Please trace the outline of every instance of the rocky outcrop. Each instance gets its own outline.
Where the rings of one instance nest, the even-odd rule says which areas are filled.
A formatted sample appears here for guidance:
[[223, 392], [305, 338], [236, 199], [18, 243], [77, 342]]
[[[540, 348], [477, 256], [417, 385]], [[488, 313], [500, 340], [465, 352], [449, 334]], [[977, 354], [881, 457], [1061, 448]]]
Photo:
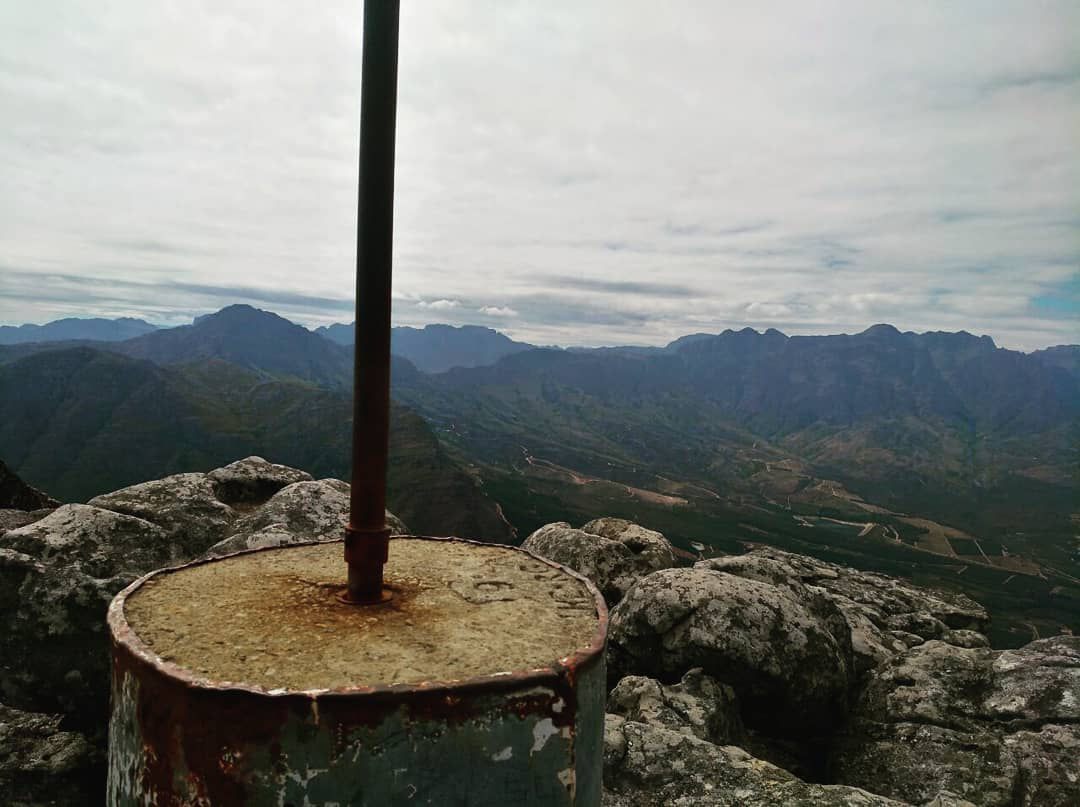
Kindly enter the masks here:
[[[276, 493], [262, 506], [239, 519], [232, 525], [229, 536], [210, 548], [207, 555], [218, 556], [242, 550], [285, 545], [310, 541], [338, 540], [342, 537], [349, 515], [349, 485], [339, 480], [325, 479], [317, 481], [301, 481], [286, 486]], [[393, 534], [405, 534], [405, 525], [387, 510], [386, 515], [387, 523]]]
[[783, 769], [752, 756], [738, 747], [716, 745], [684, 732], [628, 720], [618, 715], [608, 715], [605, 727], [604, 758], [605, 807], [773, 807], [780, 805], [842, 805], [846, 807], [901, 807], [902, 803], [851, 787], [808, 784]]
[[161, 527], [170, 541], [169, 561], [177, 563], [198, 555], [222, 539], [238, 516], [236, 511], [218, 498], [211, 476], [199, 473], [178, 474], [132, 486], [93, 498], [88, 503], [93, 506], [144, 519]]
[[[908, 804], [851, 786], [814, 784], [802, 780], [780, 766], [758, 758], [734, 743], [743, 744], [742, 729], [732, 708], [736, 704], [730, 689], [694, 669], [679, 684], [668, 686], [644, 677], [627, 677], [620, 681], [609, 696], [605, 728], [604, 763], [604, 807], [655, 807], [673, 805], [689, 807], [774, 807], [781, 805], [894, 805], [898, 807]], [[975, 807], [970, 802], [948, 791], [937, 791], [925, 807]]]
[[984, 633], [990, 617], [984, 608], [966, 596], [920, 588], [889, 576], [861, 571], [767, 547], [757, 547], [746, 554], [720, 557], [701, 562], [699, 566], [782, 587], [796, 592], [816, 588], [840, 610], [849, 626], [857, 670], [864, 673], [909, 647], [933, 639], [939, 639], [963, 647], [988, 646]]
[[212, 484], [215, 496], [222, 502], [240, 508], [265, 502], [281, 489], [296, 482], [313, 481], [313, 477], [305, 471], [278, 464], [271, 463], [260, 457], [251, 456], [210, 472], [207, 476]]
[[[903, 581], [765, 547], [699, 562], [692, 568], [666, 568], [643, 575], [621, 590], [612, 583], [612, 563], [596, 563], [599, 527], [575, 530], [562, 523], [541, 528], [530, 539], [533, 548], [582, 571], [621, 597], [610, 617], [608, 665], [611, 678], [605, 772], [606, 804], [624, 807], [658, 804], [779, 804], [1072, 805], [1080, 802], [1080, 637], [1060, 636], [1005, 651], [988, 649], [986, 610], [965, 596], [920, 588]], [[806, 783], [789, 771], [836, 783], [829, 786]]]
[[873, 673], [855, 709], [851, 725], [839, 743], [834, 758], [834, 774], [842, 781], [874, 787], [878, 792], [916, 802], [938, 789], [948, 788], [981, 805], [1075, 805], [1080, 801], [1080, 637], [1059, 636], [1036, 641], [1016, 650], [995, 651], [984, 648], [961, 648], [933, 640], [898, 655]]
[[44, 509], [29, 511], [6, 508], [0, 508], [0, 535], [10, 530], [18, 528], [34, 522], [43, 518], [50, 513], [53, 509]]
[[28, 511], [57, 507], [61, 503], [41, 491], [27, 484], [0, 460], [0, 508]]
[[[207, 474], [180, 474], [130, 487], [92, 499], [92, 504], [64, 505], [42, 517], [0, 534], [0, 611], [5, 629], [0, 632], [0, 694], [12, 707], [63, 713], [73, 724], [103, 730], [107, 709], [109, 667], [105, 616], [109, 602], [118, 591], [148, 571], [192, 559], [213, 544], [236, 538], [231, 550], [307, 540], [340, 538], [347, 514], [349, 485], [336, 480], [287, 482], [304, 473], [253, 457]], [[278, 485], [285, 486], [260, 506], [253, 498]], [[223, 489], [227, 496], [240, 497], [242, 511], [217, 498]], [[405, 527], [388, 513], [392, 526], [403, 532]]]
[[145, 520], [86, 505], [65, 505], [39, 521], [6, 533], [0, 539], [0, 601], [4, 609], [5, 630], [0, 633], [0, 694], [14, 706], [46, 711], [62, 711], [90, 724], [105, 720], [108, 686], [107, 638], [105, 634], [105, 612], [114, 594], [145, 572], [168, 563], [172, 559], [171, 544], [163, 529]]
[[81, 807], [98, 802], [104, 787], [104, 757], [101, 751], [84, 736], [60, 729], [61, 718], [56, 715], [22, 712], [0, 704], [0, 803], [14, 807], [41, 805], [53, 807]]
[[646, 529], [623, 519], [611, 518], [600, 518], [589, 522], [580, 529], [575, 529], [565, 522], [549, 524], [535, 531], [523, 543], [521, 547], [578, 571], [594, 582], [610, 605], [614, 605], [637, 580], [652, 572], [675, 566], [675, 556], [672, 546], [661, 533]]
[[[577, 531], [560, 522], [529, 536], [534, 550], [588, 573], [618, 605], [611, 611], [608, 664], [612, 678], [605, 752], [605, 804], [614, 807], [657, 805], [934, 805], [1063, 805], [1080, 803], [1076, 762], [1080, 749], [1080, 638], [1055, 636], [1012, 651], [987, 648], [985, 610], [967, 598], [920, 589], [900, 581], [766, 548], [679, 568], [664, 536], [618, 519], [597, 519]], [[340, 537], [348, 512], [349, 485], [336, 480], [294, 479], [299, 472], [252, 457], [208, 474], [182, 474], [97, 497], [92, 505], [69, 505], [16, 518], [0, 537], [0, 694], [12, 707], [50, 714], [21, 714], [0, 708], [0, 803], [65, 803], [50, 787], [49, 769], [61, 785], [85, 774], [87, 741], [100, 757], [108, 689], [105, 608], [116, 591], [143, 573], [210, 548], [211, 553]], [[406, 528], [387, 514], [395, 533]]]
[[609, 674], [613, 679], [635, 674], [672, 681], [696, 666], [734, 689], [752, 723], [784, 733], [823, 733], [844, 714], [853, 674], [850, 638], [845, 620], [829, 600], [811, 591], [800, 595], [788, 588], [729, 574], [700, 566], [690, 569], [666, 569], [647, 576], [634, 585], [611, 614], [608, 651]]
[[735, 694], [732, 688], [707, 675], [699, 667], [687, 672], [678, 684], [664, 685], [654, 679], [638, 676], [628, 676], [619, 681], [608, 697], [607, 712], [635, 722], [683, 733], [720, 745], [738, 744], [746, 739]]

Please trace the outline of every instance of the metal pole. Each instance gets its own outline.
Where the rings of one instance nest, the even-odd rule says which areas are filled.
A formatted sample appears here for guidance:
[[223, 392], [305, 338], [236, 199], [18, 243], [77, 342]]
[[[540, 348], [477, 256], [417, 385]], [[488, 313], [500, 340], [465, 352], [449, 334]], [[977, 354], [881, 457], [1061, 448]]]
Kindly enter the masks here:
[[357, 252], [352, 467], [349, 523], [345, 536], [345, 559], [348, 566], [348, 600], [357, 603], [377, 603], [386, 598], [383, 588], [383, 568], [388, 556], [389, 531], [385, 523], [390, 391], [390, 327], [399, 0], [365, 0], [364, 7]]

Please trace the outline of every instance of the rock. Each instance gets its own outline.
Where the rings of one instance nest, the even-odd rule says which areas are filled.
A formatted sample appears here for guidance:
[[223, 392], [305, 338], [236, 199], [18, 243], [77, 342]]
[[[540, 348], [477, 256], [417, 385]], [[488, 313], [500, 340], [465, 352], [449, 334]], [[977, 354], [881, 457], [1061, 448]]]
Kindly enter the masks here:
[[582, 526], [582, 530], [619, 543], [632, 552], [641, 571], [640, 576], [662, 569], [674, 566], [676, 562], [675, 553], [671, 544], [661, 533], [647, 529], [624, 519], [605, 517], [592, 520]]
[[0, 508], [29, 511], [57, 507], [61, 503], [41, 491], [27, 484], [12, 471], [7, 465], [0, 461]]
[[170, 561], [170, 542], [161, 527], [144, 520], [85, 505], [64, 505], [40, 520], [0, 536], [0, 588], [6, 629], [0, 633], [0, 691], [11, 706], [41, 711], [61, 711], [83, 724], [104, 726], [108, 696], [109, 664], [105, 623], [106, 609], [114, 594], [138, 577]]
[[1058, 636], [1037, 641], [1017, 650], [996, 651], [981, 647], [964, 648], [932, 640], [911, 649], [873, 671], [834, 753], [833, 768], [837, 780], [914, 802], [930, 800], [938, 790], [947, 790], [980, 805], [1080, 805], [1080, 637]]
[[[211, 547], [206, 554], [210, 556], [219, 556], [243, 550], [286, 545], [311, 541], [341, 540], [348, 520], [349, 506], [349, 485], [339, 480], [325, 479], [293, 483], [281, 489], [264, 504], [233, 523], [228, 537]], [[393, 534], [405, 534], [405, 526], [392, 514], [386, 511], [387, 522]]]
[[22, 712], [0, 704], [0, 803], [7, 805], [51, 805], [55, 807], [80, 807], [101, 802], [104, 792], [104, 756], [81, 734], [60, 730], [60, 716]]
[[388, 510], [386, 510], [385, 515], [386, 525], [390, 530], [392, 535], [408, 535], [409, 531], [404, 522], [399, 518]]
[[699, 565], [747, 578], [795, 589], [810, 586], [820, 588], [843, 613], [850, 627], [857, 670], [866, 673], [908, 646], [932, 639], [943, 639], [964, 647], [987, 646], [986, 637], [978, 638], [989, 624], [989, 614], [977, 603], [963, 595], [920, 588], [884, 575], [861, 571], [767, 547], [757, 547], [746, 554], [720, 557], [702, 561]]
[[592, 580], [610, 605], [617, 603], [633, 583], [651, 572], [675, 566], [675, 557], [672, 547], [663, 535], [622, 519], [600, 518], [589, 522], [580, 529], [573, 529], [566, 521], [548, 524], [535, 531], [521, 544], [523, 548], [575, 570]]
[[798, 597], [791, 589], [708, 569], [699, 564], [696, 568], [659, 570], [637, 582], [611, 613], [607, 665], [613, 679], [637, 673], [670, 682], [696, 666], [733, 688], [738, 696], [746, 723], [782, 734], [823, 734], [844, 715], [853, 674], [850, 639], [843, 616], [826, 598], [811, 590]]
[[952, 629], [947, 629], [942, 636], [942, 641], [955, 646], [963, 648], [985, 648], [990, 646], [989, 641], [986, 636], [981, 633], [972, 630]]
[[720, 745], [736, 744], [745, 739], [745, 733], [739, 713], [737, 699], [732, 688], [717, 681], [698, 668], [686, 672], [679, 684], [664, 686], [654, 679], [637, 676], [629, 676], [622, 679], [608, 696], [607, 712], [622, 716], [627, 720], [680, 732]]
[[50, 513], [52, 509], [43, 509], [31, 511], [16, 509], [0, 508], [0, 535], [10, 530], [15, 529], [41, 519]]
[[615, 714], [606, 717], [604, 744], [604, 806], [609, 807], [771, 807], [782, 805], [898, 806], [902, 804], [852, 787], [809, 784], [778, 767], [753, 757], [737, 747], [715, 745], [690, 734], [627, 720]]
[[941, 791], [935, 798], [925, 804], [923, 807], [977, 807], [977, 806], [953, 793], [948, 791]]
[[177, 563], [197, 555], [224, 538], [231, 524], [237, 519], [238, 513], [215, 495], [215, 486], [208, 475], [199, 473], [182, 473], [135, 485], [92, 498], [88, 503], [93, 506], [140, 518], [161, 526], [171, 541], [170, 562]]
[[1080, 723], [1080, 636], [1061, 635], [1034, 641], [1019, 649], [993, 652], [992, 673], [992, 686], [982, 704], [982, 717], [996, 721], [1012, 721], [1034, 726], [1050, 722], [1069, 723]]
[[281, 489], [297, 482], [314, 481], [309, 473], [283, 465], [271, 463], [258, 456], [251, 456], [212, 471], [207, 475], [214, 488], [214, 493], [219, 500], [230, 505], [244, 505], [259, 504], [268, 500]]
[[1080, 803], [1078, 781], [1080, 777], [1080, 726], [1071, 725], [1045, 725], [1038, 731], [1021, 731], [1005, 736], [1004, 745], [1006, 756], [1016, 761], [1018, 768], [1018, 799], [1011, 803], [1025, 807], [1038, 807], [1058, 805], [1075, 805]]

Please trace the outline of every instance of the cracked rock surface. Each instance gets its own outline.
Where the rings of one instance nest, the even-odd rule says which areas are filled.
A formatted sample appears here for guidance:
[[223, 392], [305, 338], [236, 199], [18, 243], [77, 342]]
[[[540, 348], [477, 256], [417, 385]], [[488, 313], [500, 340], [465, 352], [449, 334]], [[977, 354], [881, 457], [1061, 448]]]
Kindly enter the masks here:
[[0, 796], [8, 807], [29, 807], [33, 805], [49, 805], [53, 807], [83, 807], [90, 802], [85, 794], [104, 788], [101, 750], [80, 734], [63, 730], [60, 726], [61, 720], [58, 715], [23, 712], [0, 704]]
[[523, 542], [522, 547], [569, 567], [591, 579], [602, 593], [610, 608], [615, 605], [635, 582], [649, 573], [675, 566], [675, 554], [671, 545], [663, 535], [623, 519], [599, 517], [576, 529], [564, 521], [543, 526], [534, 532]]
[[[611, 613], [608, 651], [609, 693], [605, 753], [605, 804], [610, 806], [695, 805], [909, 804], [930, 807], [1019, 806], [1071, 807], [1080, 803], [1080, 637], [1064, 635], [1042, 639], [1015, 650], [991, 650], [985, 634], [990, 619], [984, 608], [967, 597], [758, 545], [745, 553], [700, 561], [693, 566], [634, 573]], [[597, 528], [575, 530], [561, 522], [537, 530], [533, 547], [593, 577], [598, 586], [612, 587], [611, 565], [594, 562]]]
[[905, 651], [874, 672], [855, 707], [852, 723], [839, 742], [834, 757], [835, 776], [842, 781], [874, 787], [878, 792], [913, 801], [926, 798], [933, 790], [947, 788], [980, 805], [1080, 805], [1080, 636], [1058, 636], [1035, 641], [1017, 650], [996, 651], [983, 648], [960, 648], [935, 640]]

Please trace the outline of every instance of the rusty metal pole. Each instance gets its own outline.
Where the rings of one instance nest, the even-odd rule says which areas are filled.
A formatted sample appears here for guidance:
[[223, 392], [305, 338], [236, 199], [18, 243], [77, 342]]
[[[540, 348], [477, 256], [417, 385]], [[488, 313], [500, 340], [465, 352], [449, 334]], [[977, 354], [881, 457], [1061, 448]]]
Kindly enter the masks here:
[[352, 467], [349, 523], [345, 533], [345, 558], [348, 568], [347, 600], [357, 603], [375, 603], [384, 600], [383, 569], [388, 557], [389, 531], [385, 522], [390, 390], [390, 348], [393, 215], [399, 0], [365, 0], [364, 6], [357, 246]]

